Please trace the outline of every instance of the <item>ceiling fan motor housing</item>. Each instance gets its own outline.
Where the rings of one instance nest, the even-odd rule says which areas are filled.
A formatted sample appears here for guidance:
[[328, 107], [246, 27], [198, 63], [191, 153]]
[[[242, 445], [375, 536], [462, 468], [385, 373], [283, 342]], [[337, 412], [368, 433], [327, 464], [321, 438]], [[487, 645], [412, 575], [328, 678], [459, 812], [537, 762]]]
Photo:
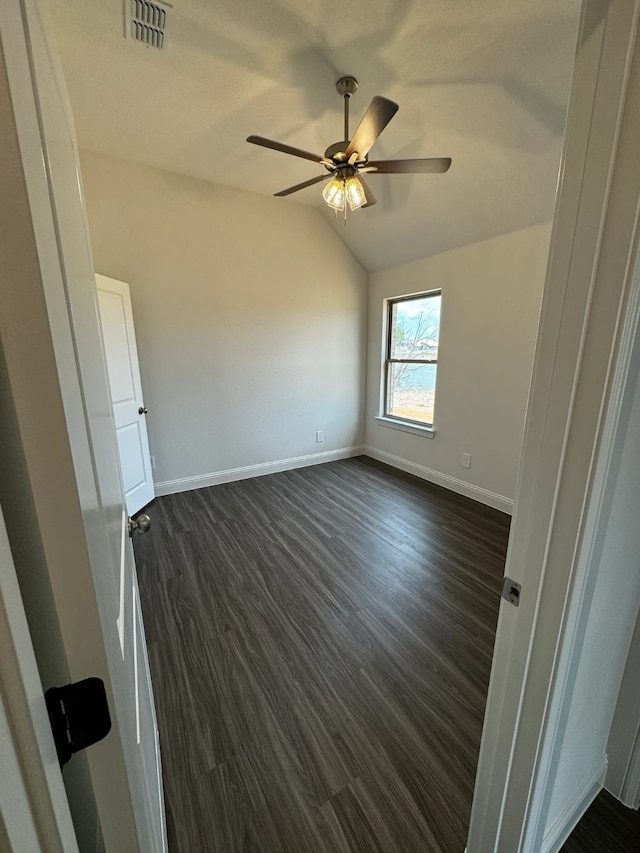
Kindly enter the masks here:
[[336, 155], [345, 153], [347, 149], [349, 144], [349, 140], [343, 140], [338, 142], [334, 143], [327, 148], [324, 156], [329, 159], [334, 159]]

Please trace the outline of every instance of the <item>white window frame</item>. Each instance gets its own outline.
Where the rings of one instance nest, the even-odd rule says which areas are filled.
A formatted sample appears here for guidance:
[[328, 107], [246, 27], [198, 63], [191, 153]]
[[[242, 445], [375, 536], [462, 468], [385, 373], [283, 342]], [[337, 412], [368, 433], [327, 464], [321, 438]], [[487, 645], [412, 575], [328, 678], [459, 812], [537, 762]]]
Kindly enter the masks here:
[[403, 431], [433, 437], [435, 433], [435, 398], [434, 402], [434, 422], [429, 423], [408, 418], [400, 418], [389, 411], [390, 376], [393, 364], [403, 363], [414, 364], [438, 364], [438, 358], [432, 359], [399, 359], [391, 357], [391, 353], [393, 322], [392, 317], [394, 306], [401, 302], [407, 302], [432, 297], [442, 296], [442, 289], [437, 289], [388, 298], [384, 302], [384, 324], [382, 371], [381, 386], [380, 413], [376, 420], [382, 424]]

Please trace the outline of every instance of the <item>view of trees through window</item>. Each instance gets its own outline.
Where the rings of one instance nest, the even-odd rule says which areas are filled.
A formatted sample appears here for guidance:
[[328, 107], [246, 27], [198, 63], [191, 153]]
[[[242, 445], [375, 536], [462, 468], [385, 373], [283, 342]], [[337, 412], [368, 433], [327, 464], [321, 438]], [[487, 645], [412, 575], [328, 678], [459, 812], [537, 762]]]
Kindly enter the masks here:
[[388, 338], [386, 358], [386, 398], [385, 415], [426, 425], [433, 425], [440, 320], [441, 292], [432, 292], [388, 302]]

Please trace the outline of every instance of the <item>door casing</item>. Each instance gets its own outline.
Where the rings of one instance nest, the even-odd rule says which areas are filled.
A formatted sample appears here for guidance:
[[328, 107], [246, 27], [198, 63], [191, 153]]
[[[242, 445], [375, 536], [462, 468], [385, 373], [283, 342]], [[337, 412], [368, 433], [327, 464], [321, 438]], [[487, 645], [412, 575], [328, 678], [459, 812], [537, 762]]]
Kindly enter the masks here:
[[639, 98], [637, 30], [640, 5], [636, 0], [584, 0], [550, 252], [505, 573], [522, 584], [520, 607], [501, 603], [468, 841], [468, 853], [538, 853], [540, 813], [533, 810], [540, 792], [553, 783], [552, 769], [561, 745], [558, 723], [574, 655], [577, 621], [586, 617], [580, 600], [586, 581], [587, 563], [581, 560], [581, 546], [595, 532], [602, 478], [607, 468], [616, 415], [611, 403], [613, 389], [627, 378], [630, 330], [636, 321], [630, 274], [637, 254], [637, 222], [640, 175], [636, 155], [640, 129], [633, 108]]

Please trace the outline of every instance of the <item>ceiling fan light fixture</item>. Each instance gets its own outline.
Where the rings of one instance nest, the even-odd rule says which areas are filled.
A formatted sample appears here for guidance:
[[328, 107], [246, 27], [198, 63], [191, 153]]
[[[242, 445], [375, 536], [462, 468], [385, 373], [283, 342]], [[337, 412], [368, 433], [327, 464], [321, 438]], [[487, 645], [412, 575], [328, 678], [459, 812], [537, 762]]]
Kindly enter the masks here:
[[[346, 222], [347, 203], [351, 211], [364, 207], [368, 208], [376, 204], [375, 196], [364, 179], [358, 177], [359, 173], [399, 174], [445, 173], [451, 165], [451, 158], [430, 158], [369, 161], [368, 156], [370, 150], [398, 110], [398, 104], [382, 96], [374, 96], [353, 136], [349, 130], [349, 98], [357, 91], [358, 83], [353, 76], [343, 76], [336, 83], [336, 89], [344, 102], [344, 132], [342, 140], [329, 145], [322, 156], [282, 143], [259, 136], [252, 135], [247, 138], [247, 142], [310, 161], [323, 166], [332, 176], [323, 190], [323, 197], [328, 206], [337, 211], [344, 211]], [[326, 175], [320, 175], [274, 194], [279, 197], [287, 196], [325, 180]], [[135, 0], [136, 3], [150, 3], [152, 0]]]
[[326, 185], [323, 190], [322, 195], [328, 206], [337, 211], [343, 211], [345, 208], [345, 183], [343, 179], [334, 176]]
[[366, 196], [363, 185], [355, 175], [347, 177], [337, 176], [330, 180], [325, 186], [322, 193], [325, 202], [333, 209], [341, 212], [345, 210], [345, 205], [348, 203], [350, 211], [354, 211], [366, 204]]

